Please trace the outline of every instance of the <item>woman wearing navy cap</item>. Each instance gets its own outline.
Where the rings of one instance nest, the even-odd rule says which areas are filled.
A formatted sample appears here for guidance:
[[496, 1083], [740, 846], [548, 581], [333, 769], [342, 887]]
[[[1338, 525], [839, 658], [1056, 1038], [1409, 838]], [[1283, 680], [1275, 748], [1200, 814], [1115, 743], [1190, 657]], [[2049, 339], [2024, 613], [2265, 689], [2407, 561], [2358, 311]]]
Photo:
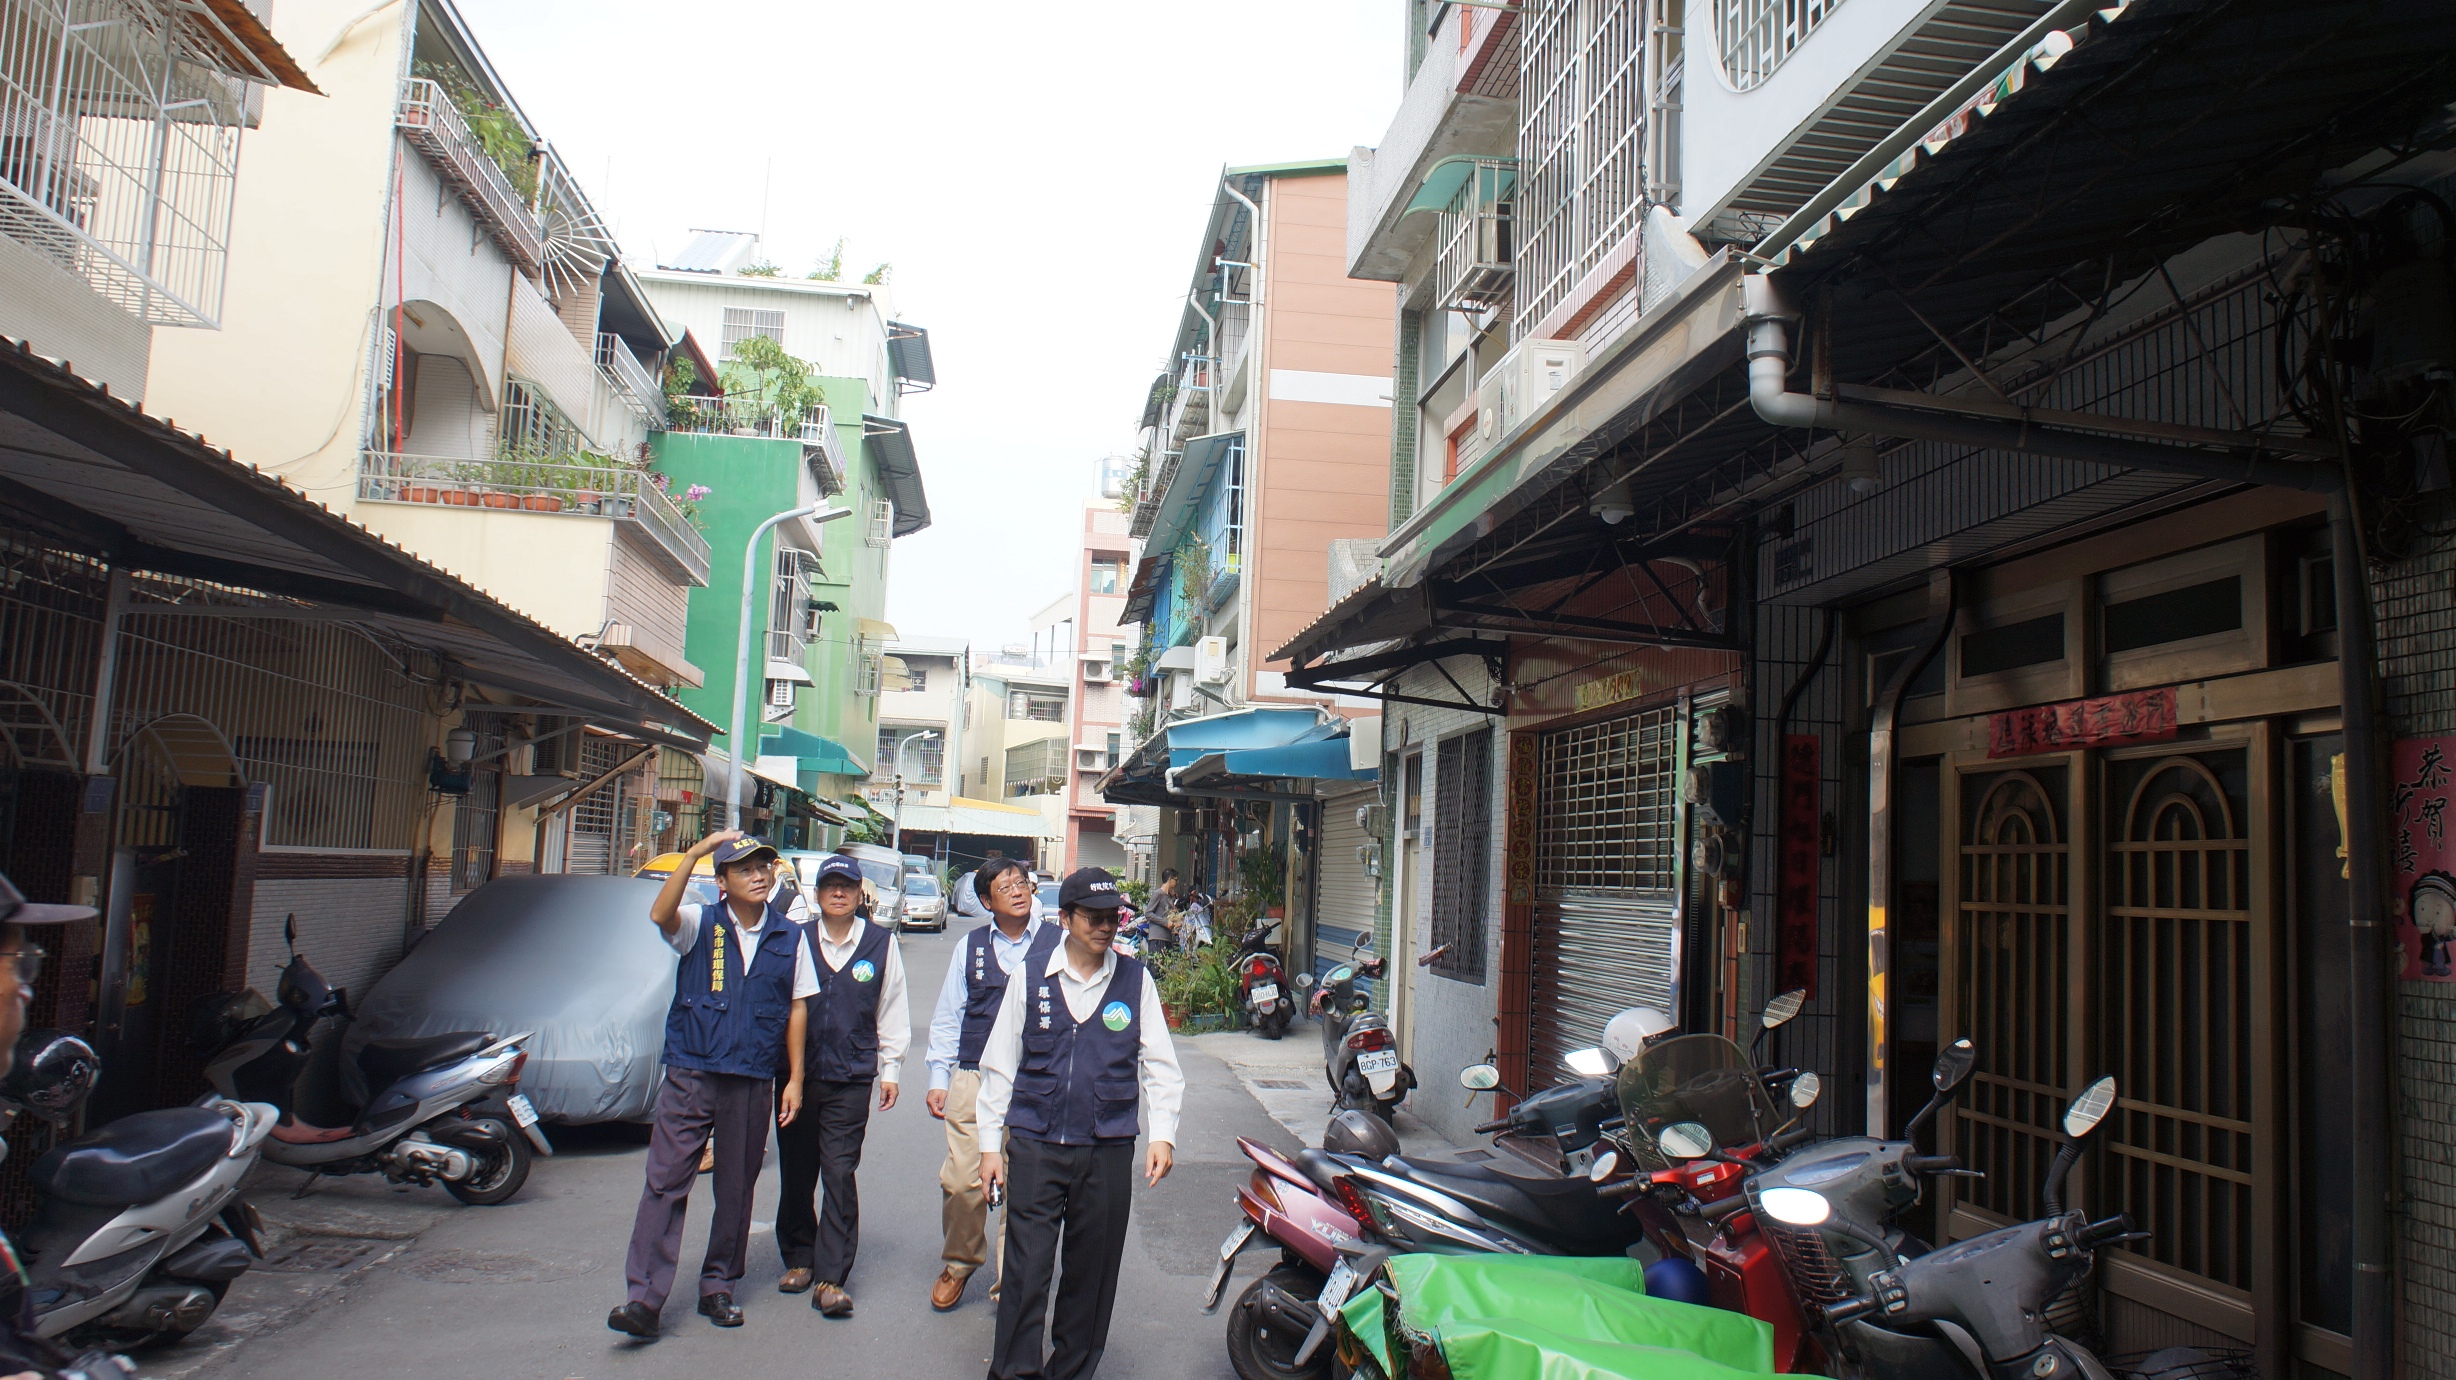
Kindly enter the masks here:
[[[775, 1232], [786, 1269], [777, 1287], [784, 1293], [813, 1292], [812, 1307], [829, 1318], [851, 1317], [854, 1302], [846, 1290], [858, 1245], [859, 1208], [856, 1175], [868, 1126], [870, 1084], [877, 1082], [879, 1111], [894, 1107], [911, 1024], [900, 949], [891, 933], [860, 915], [864, 879], [854, 858], [838, 854], [821, 860], [815, 880], [816, 918], [803, 927], [815, 954], [818, 991], [806, 1000], [803, 1115], [778, 1131], [781, 1184]], [[824, 1216], [814, 1211], [814, 1191], [824, 1191]]]

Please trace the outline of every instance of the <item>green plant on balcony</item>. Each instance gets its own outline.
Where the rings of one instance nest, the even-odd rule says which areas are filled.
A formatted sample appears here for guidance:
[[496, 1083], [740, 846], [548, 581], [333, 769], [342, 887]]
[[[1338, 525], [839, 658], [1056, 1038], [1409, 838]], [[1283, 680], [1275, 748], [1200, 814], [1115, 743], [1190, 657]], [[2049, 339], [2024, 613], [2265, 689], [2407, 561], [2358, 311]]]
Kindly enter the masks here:
[[1119, 511], [1133, 513], [1141, 500], [1144, 489], [1149, 482], [1151, 471], [1151, 451], [1148, 446], [1137, 451], [1133, 467], [1124, 478], [1119, 501]]
[[825, 392], [816, 382], [811, 365], [786, 352], [781, 345], [768, 337], [753, 335], [735, 343], [735, 359], [725, 367], [725, 388], [728, 398], [748, 407], [763, 428], [771, 424], [794, 425], [811, 409], [825, 404]]
[[515, 115], [486, 96], [458, 65], [422, 59], [414, 64], [413, 75], [436, 82], [446, 92], [481, 151], [498, 167], [524, 199], [534, 199], [538, 188], [539, 166], [538, 151]]
[[1158, 716], [1158, 702], [1155, 698], [1145, 700], [1127, 721], [1127, 727], [1135, 741], [1144, 741], [1149, 739], [1156, 728]]
[[1218, 573], [1209, 542], [1197, 537], [1188, 540], [1177, 549], [1173, 559], [1179, 596], [1187, 606], [1198, 609], [1206, 606]]

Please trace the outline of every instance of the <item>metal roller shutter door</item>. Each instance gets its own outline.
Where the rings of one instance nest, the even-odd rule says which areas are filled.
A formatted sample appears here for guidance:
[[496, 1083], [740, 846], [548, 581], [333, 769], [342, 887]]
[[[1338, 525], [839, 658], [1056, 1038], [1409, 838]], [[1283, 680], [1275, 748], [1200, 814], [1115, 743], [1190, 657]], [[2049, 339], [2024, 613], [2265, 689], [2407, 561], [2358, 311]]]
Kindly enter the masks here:
[[1315, 966], [1322, 969], [1343, 960], [1359, 937], [1369, 937], [1375, 929], [1379, 884], [1365, 870], [1359, 851], [1373, 840], [1357, 817], [1361, 809], [1379, 798], [1370, 792], [1322, 802], [1322, 818], [1318, 905], [1316, 913]]
[[1667, 704], [1544, 734], [1540, 748], [1529, 1062], [1530, 1084], [1541, 1089], [1566, 1076], [1560, 1062], [1564, 1053], [1596, 1044], [1609, 1017], [1630, 1005], [1650, 1005], [1672, 1013], [1679, 953], [1674, 782], [1677, 738], [1676, 711]]

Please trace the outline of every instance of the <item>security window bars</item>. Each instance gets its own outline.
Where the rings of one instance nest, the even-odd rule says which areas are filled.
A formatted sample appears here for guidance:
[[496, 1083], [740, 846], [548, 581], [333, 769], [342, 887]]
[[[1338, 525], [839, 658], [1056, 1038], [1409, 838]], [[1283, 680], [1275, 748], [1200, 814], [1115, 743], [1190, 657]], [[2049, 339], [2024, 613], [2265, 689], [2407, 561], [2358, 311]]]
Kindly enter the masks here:
[[1842, 0], [1715, 0], [1715, 36], [1726, 76], [1734, 87], [1744, 91], [1762, 84], [1839, 5]]
[[1513, 210], [1516, 174], [1515, 159], [1478, 159], [1453, 204], [1440, 213], [1437, 239], [1439, 246], [1434, 278], [1435, 296], [1441, 308], [1476, 313], [1506, 305], [1514, 277]]
[[1675, 887], [1675, 710], [1665, 706], [1545, 735], [1541, 751], [1542, 806], [1538, 822], [1538, 887], [1547, 894], [1570, 888], [1616, 891], [1670, 891]]
[[853, 695], [864, 698], [875, 698], [881, 693], [884, 676], [883, 650], [879, 644], [868, 639], [855, 639], [854, 658]]
[[912, 784], [937, 786], [943, 779], [945, 736], [942, 730], [927, 740], [915, 736], [929, 730], [925, 725], [889, 724], [879, 728], [877, 764], [872, 773], [874, 779], [891, 779], [904, 767], [911, 768], [906, 778]]
[[1492, 846], [1491, 789], [1492, 734], [1488, 728], [1446, 739], [1439, 744], [1436, 772], [1431, 940], [1434, 954], [1430, 971], [1461, 981], [1481, 984], [1485, 979], [1488, 887]]
[[1067, 715], [1067, 701], [1064, 692], [1011, 691], [1009, 695], [1006, 717], [1010, 720], [1055, 723], [1065, 723]]
[[785, 313], [781, 310], [728, 307], [724, 309], [720, 332], [720, 360], [729, 361], [736, 357], [736, 348], [742, 340], [755, 336], [763, 336], [782, 346], [784, 335]]
[[0, 230], [79, 278], [130, 315], [153, 324], [212, 327], [218, 324], [241, 128], [249, 120], [250, 82], [270, 75], [236, 68], [236, 55], [245, 52], [203, 5], [154, 0], [5, 0], [0, 3]]
[[465, 894], [493, 879], [501, 784], [501, 752], [505, 745], [505, 728], [500, 715], [473, 712], [465, 716], [465, 725], [475, 733], [475, 754], [488, 760], [470, 771], [470, 790], [458, 800], [455, 810], [450, 888], [454, 895]]
[[1646, 124], [1641, 6], [1628, 0], [1539, 0], [1526, 17], [1521, 56], [1521, 120], [1518, 150], [1520, 179], [1510, 218], [1519, 258], [1514, 336], [1522, 338], [1568, 297], [1582, 279], [1640, 225], [1645, 202], [1642, 151]]
[[871, 547], [883, 548], [891, 545], [893, 537], [894, 509], [892, 501], [887, 499], [872, 500], [867, 523], [866, 542]]

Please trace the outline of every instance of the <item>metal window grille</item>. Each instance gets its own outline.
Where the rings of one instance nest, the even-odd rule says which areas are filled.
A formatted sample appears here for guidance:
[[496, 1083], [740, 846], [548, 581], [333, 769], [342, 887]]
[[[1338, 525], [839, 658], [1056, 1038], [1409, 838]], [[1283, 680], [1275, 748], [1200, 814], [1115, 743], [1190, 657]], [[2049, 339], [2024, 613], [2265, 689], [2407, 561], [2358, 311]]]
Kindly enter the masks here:
[[866, 541], [869, 546], [883, 548], [891, 544], [893, 537], [894, 507], [891, 500], [881, 498], [872, 501], [867, 524]]
[[1434, 294], [1439, 307], [1476, 313], [1506, 305], [1514, 275], [1512, 203], [1516, 181], [1515, 159], [1477, 159], [1453, 203], [1440, 213], [1436, 239], [1439, 246], [1434, 275]]
[[908, 724], [880, 725], [878, 740], [878, 752], [873, 778], [890, 779], [897, 774], [902, 764], [898, 760], [900, 750], [904, 761], [912, 764], [914, 769], [908, 780], [916, 784], [936, 784], [942, 780], [945, 737], [943, 733], [933, 739], [919, 740], [913, 735], [926, 730], [922, 727]]
[[865, 638], [856, 638], [854, 645], [854, 659], [853, 694], [859, 697], [876, 698], [881, 692], [884, 678], [883, 655], [880, 645]]
[[794, 702], [794, 682], [784, 679], [773, 679], [768, 682], [767, 704], [770, 709], [792, 709]]
[[1491, 849], [1491, 731], [1486, 729], [1452, 737], [1439, 743], [1436, 771], [1431, 942], [1436, 956], [1429, 966], [1435, 973], [1479, 985], [1485, 979], [1488, 887]]
[[1762, 84], [1840, 4], [1842, 0], [1715, 0], [1714, 30], [1726, 77], [1738, 89], [1747, 90]]
[[1027, 691], [1014, 691], [1009, 693], [1006, 717], [1011, 720], [1057, 723], [1066, 722], [1067, 699], [1063, 693], [1042, 693]]
[[[482, 765], [472, 771], [470, 789], [458, 802], [454, 814], [451, 890], [454, 895], [466, 894], [492, 879], [495, 865], [501, 779], [499, 755], [492, 764]], [[464, 723], [475, 734], [475, 752], [480, 759], [500, 752], [505, 745], [506, 729], [499, 715], [483, 713], [466, 714]]]
[[720, 360], [730, 360], [736, 357], [736, 347], [742, 340], [755, 336], [763, 336], [782, 346], [784, 336], [785, 314], [782, 310], [726, 307], [723, 312], [720, 334]]
[[[576, 803], [571, 809], [564, 871], [572, 873], [602, 875], [612, 872], [625, 846], [635, 813], [628, 778], [616, 778]], [[589, 781], [609, 771], [636, 752], [638, 745], [620, 739], [591, 735], [579, 746], [580, 776]]]
[[1630, 0], [1544, 0], [1527, 17], [1520, 59], [1522, 112], [1518, 148], [1520, 183], [1512, 206], [1518, 267], [1514, 335], [1522, 337], [1563, 301], [1604, 256], [1639, 226], [1645, 204], [1642, 152], [1645, 130], [1644, 51], [1640, 6]]
[[504, 457], [541, 459], [572, 456], [587, 448], [580, 428], [540, 387], [515, 377], [505, 381], [499, 430], [499, 451]]
[[271, 74], [237, 66], [246, 50], [203, 5], [151, 0], [8, 0], [0, 5], [0, 230], [49, 259], [137, 318], [155, 324], [215, 327], [221, 307], [241, 129], [251, 119], [252, 83]]
[[1669, 892], [1674, 888], [1677, 847], [1675, 785], [1676, 743], [1675, 708], [1669, 705], [1545, 735], [1542, 751], [1543, 806], [1538, 824], [1538, 888], [1548, 891], [1574, 888]]

